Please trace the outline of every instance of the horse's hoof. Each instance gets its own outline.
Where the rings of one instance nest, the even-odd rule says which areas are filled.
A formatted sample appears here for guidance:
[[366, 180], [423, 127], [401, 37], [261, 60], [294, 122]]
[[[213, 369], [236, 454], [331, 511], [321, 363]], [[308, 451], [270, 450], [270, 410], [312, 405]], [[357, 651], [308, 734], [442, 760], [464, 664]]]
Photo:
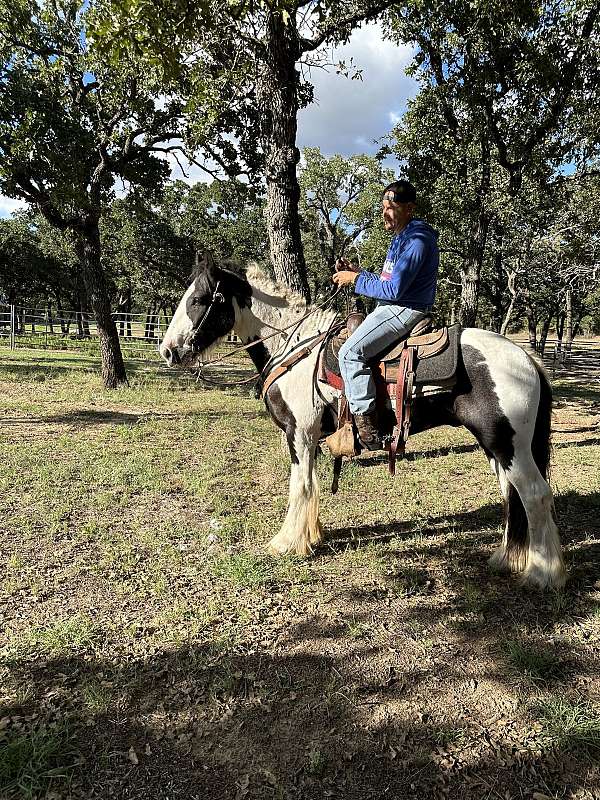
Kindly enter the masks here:
[[315, 548], [321, 544], [323, 540], [323, 530], [321, 524], [319, 523], [317, 528], [310, 531], [309, 539], [311, 548]]
[[294, 555], [302, 557], [310, 556], [313, 551], [311, 544], [306, 540], [298, 541], [294, 543], [287, 540], [279, 541], [277, 536], [270, 541], [267, 549], [269, 554], [275, 557], [281, 557], [287, 555]]
[[562, 566], [549, 570], [545, 570], [537, 566], [527, 568], [520, 578], [520, 582], [521, 586], [540, 590], [561, 590], [564, 586], [567, 578], [566, 569]]
[[289, 545], [277, 541], [277, 537], [275, 537], [268, 543], [267, 551], [271, 556], [276, 557], [281, 557], [285, 555], [289, 552]]

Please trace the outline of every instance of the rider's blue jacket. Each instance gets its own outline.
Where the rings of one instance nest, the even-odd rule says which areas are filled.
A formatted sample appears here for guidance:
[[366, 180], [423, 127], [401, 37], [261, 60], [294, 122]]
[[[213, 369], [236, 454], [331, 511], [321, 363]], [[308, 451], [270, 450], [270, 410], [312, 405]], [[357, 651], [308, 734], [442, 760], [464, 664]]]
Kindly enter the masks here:
[[429, 224], [419, 219], [412, 219], [400, 233], [394, 236], [387, 254], [381, 276], [364, 270], [360, 273], [355, 284], [355, 292], [378, 300], [382, 304], [394, 304], [419, 308], [433, 305], [436, 291], [439, 262], [439, 254], [437, 242], [438, 234]]

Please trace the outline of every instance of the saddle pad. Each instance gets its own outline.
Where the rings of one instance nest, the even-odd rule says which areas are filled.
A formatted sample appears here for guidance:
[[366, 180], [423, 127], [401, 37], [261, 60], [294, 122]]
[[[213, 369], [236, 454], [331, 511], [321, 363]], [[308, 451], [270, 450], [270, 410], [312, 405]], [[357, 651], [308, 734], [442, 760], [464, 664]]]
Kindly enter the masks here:
[[[460, 325], [456, 324], [448, 328], [448, 346], [440, 353], [430, 358], [422, 359], [415, 355], [415, 386], [430, 384], [446, 384], [454, 379], [457, 367], [460, 335]], [[398, 361], [383, 362], [379, 367], [387, 383], [395, 383], [397, 379]]]
[[[433, 357], [420, 360], [415, 358], [416, 370], [415, 388], [432, 384], [433, 393], [448, 391], [453, 387], [458, 359], [458, 355], [460, 336], [460, 325], [456, 324], [448, 328], [449, 341], [448, 346], [444, 351]], [[319, 376], [321, 380], [328, 383], [336, 388], [341, 389], [342, 385], [337, 354], [333, 345], [334, 341], [332, 336], [326, 343], [321, 353]], [[397, 377], [398, 361], [382, 363], [376, 366], [374, 370], [389, 383], [395, 384]], [[433, 386], [440, 387], [433, 390]]]

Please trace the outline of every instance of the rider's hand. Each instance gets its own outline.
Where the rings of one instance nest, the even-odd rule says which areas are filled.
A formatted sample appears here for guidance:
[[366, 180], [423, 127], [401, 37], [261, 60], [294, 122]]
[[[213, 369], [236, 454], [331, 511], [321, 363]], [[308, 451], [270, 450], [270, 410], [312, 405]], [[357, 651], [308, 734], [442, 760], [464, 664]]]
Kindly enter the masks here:
[[354, 285], [356, 281], [358, 276], [358, 272], [353, 270], [344, 270], [335, 272], [332, 277], [332, 281], [339, 287], [347, 285]]
[[335, 264], [335, 268], [336, 272], [351, 271], [357, 273], [361, 271], [359, 267], [351, 262], [347, 259], [342, 257], [337, 260]]

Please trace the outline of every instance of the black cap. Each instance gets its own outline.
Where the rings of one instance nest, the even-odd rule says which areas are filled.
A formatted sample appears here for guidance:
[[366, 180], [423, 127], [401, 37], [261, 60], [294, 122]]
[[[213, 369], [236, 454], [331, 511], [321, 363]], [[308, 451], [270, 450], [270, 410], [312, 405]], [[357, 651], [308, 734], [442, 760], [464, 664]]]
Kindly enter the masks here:
[[398, 203], [416, 203], [416, 191], [414, 186], [407, 180], [398, 180], [388, 185], [383, 192], [383, 198]]

